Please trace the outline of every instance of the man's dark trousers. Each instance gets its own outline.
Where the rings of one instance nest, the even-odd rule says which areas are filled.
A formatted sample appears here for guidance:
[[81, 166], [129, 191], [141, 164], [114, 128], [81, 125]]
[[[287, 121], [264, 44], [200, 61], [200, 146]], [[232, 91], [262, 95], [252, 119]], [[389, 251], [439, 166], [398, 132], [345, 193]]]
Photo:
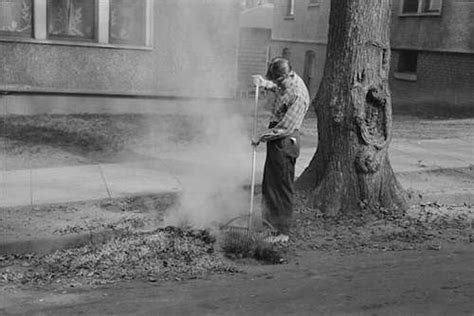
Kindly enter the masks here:
[[296, 131], [288, 136], [267, 142], [267, 152], [264, 171], [262, 187], [263, 213], [263, 218], [275, 227], [280, 233], [289, 234], [291, 224], [294, 200], [294, 186], [295, 164], [300, 151], [300, 136], [298, 131]]

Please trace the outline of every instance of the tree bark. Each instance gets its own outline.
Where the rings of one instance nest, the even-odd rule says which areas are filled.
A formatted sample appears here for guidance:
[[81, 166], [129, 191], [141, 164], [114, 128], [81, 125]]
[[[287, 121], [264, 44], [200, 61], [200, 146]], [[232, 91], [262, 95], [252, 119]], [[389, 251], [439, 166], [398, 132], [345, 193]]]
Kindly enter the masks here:
[[312, 190], [310, 204], [330, 216], [353, 213], [366, 209], [377, 210], [381, 208], [392, 210], [403, 210], [408, 208], [404, 193], [392, 169], [388, 155], [388, 148], [391, 140], [392, 108], [388, 81], [390, 62], [389, 30], [391, 9], [390, 0], [332, 0], [326, 62], [322, 81], [317, 95], [312, 104], [316, 111], [318, 120], [318, 148], [311, 162], [296, 182], [298, 189]]

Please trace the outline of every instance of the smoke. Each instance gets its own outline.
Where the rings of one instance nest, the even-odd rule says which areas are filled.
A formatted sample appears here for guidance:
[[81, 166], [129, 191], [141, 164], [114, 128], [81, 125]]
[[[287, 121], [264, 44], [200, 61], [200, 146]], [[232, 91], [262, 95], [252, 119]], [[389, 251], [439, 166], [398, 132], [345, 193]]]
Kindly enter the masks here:
[[[5, 44], [6, 65], [14, 65], [2, 80], [6, 83], [30, 85], [45, 90], [102, 92], [194, 97], [194, 100], [148, 100], [95, 97], [45, 96], [29, 96], [15, 97], [15, 106], [5, 107], [10, 113], [23, 115], [97, 113], [104, 114], [147, 113], [147, 118], [143, 124], [144, 129], [150, 131], [150, 147], [139, 150], [140, 157], [154, 157], [158, 164], [166, 160], [170, 171], [180, 184], [182, 193], [178, 204], [165, 218], [165, 224], [186, 223], [200, 227], [207, 226], [214, 221], [222, 221], [246, 212], [249, 206], [249, 193], [242, 187], [250, 182], [251, 146], [247, 126], [252, 124], [244, 117], [240, 102], [224, 99], [211, 101], [203, 98], [233, 96], [236, 88], [236, 65], [237, 61], [239, 1], [215, 0], [164, 0], [155, 2], [153, 39], [153, 50], [104, 49], [58, 45]], [[135, 151], [128, 158], [124, 152], [118, 161], [133, 160], [140, 165]], [[153, 117], [169, 115], [170, 120], [164, 124], [162, 120], [153, 123]]]
[[[211, 226], [214, 222], [222, 222], [247, 212], [249, 207], [249, 193], [243, 186], [249, 183], [251, 173], [251, 145], [247, 127], [249, 123], [242, 113], [246, 111], [236, 108], [240, 103], [223, 100], [210, 102], [196, 100], [183, 108], [184, 114], [190, 117], [194, 124], [181, 124], [181, 129], [192, 128], [188, 133], [194, 133], [193, 141], [174, 159], [187, 160], [189, 169], [176, 175], [182, 189], [182, 194], [176, 207], [169, 212], [165, 219], [165, 225], [190, 225], [202, 228]], [[234, 95], [236, 78], [237, 34], [236, 5], [230, 5], [228, 1], [207, 0], [205, 1], [194, 1], [192, 6], [189, 1], [178, 1], [174, 3], [180, 15], [178, 19], [181, 28], [184, 27], [194, 51], [180, 51], [181, 67], [189, 67], [188, 76], [181, 82], [192, 95], [206, 95], [223, 96]]]
[[192, 118], [200, 121], [199, 128], [195, 129], [197, 136], [185, 149], [174, 154], [174, 158], [178, 161], [188, 161], [182, 165], [184, 170], [177, 171], [176, 176], [181, 186], [182, 192], [179, 202], [167, 215], [165, 219], [165, 225], [190, 225], [202, 228], [210, 226], [215, 222], [222, 222], [236, 216], [244, 214], [248, 211], [249, 204], [249, 192], [243, 188], [249, 181], [251, 174], [251, 152], [249, 136], [247, 132], [245, 119], [239, 113], [235, 113], [230, 110], [225, 101], [218, 106], [214, 107], [211, 113], [192, 114]]

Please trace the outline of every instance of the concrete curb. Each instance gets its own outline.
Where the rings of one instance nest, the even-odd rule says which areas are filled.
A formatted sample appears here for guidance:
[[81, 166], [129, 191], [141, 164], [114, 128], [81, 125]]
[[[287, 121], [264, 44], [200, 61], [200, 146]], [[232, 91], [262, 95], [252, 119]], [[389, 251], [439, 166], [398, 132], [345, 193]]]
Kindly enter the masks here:
[[[61, 235], [51, 237], [29, 240], [25, 240], [3, 243], [0, 240], [0, 255], [13, 254], [27, 254], [31, 253], [42, 254], [47, 254], [61, 249], [74, 248], [80, 247], [86, 245], [96, 245], [101, 244], [121, 235], [126, 229], [115, 229], [105, 228], [94, 231], [73, 234]], [[452, 196], [452, 200], [459, 199], [465, 200], [472, 204], [472, 194], [462, 193], [454, 194], [446, 193], [443, 198]], [[157, 193], [152, 195], [159, 198], [163, 198], [167, 197], [171, 194], [175, 204], [181, 192], [171, 191]], [[431, 193], [424, 197], [423, 200], [439, 200], [442, 194]], [[261, 192], [261, 183], [255, 184], [255, 190], [257, 194]], [[131, 195], [127, 197], [142, 197], [150, 196], [150, 192], [145, 194]], [[132, 230], [132, 232], [142, 232], [147, 230], [143, 228]], [[243, 186], [243, 189], [250, 191], [250, 185], [248, 184]], [[414, 172], [402, 172], [397, 175], [406, 175], [411, 174]], [[109, 200], [111, 199], [100, 199], [93, 201]], [[415, 199], [413, 202], [421, 202]], [[119, 200], [126, 197], [116, 198]], [[447, 200], [446, 202], [452, 202]]]
[[[4, 242], [0, 239], [0, 255], [19, 254], [47, 254], [58, 250], [70, 248], [76, 248], [88, 245], [96, 245], [101, 244], [121, 235], [127, 230], [134, 232], [141, 232], [153, 230], [158, 227], [145, 227], [147, 226], [134, 229], [126, 228], [100, 228], [83, 232], [49, 236], [41, 238]], [[172, 191], [167, 192], [160, 192], [155, 194], [145, 193], [137, 195], [130, 195], [113, 199], [112, 200], [120, 201], [129, 198], [144, 198], [152, 196], [157, 199], [164, 201], [170, 198], [172, 199], [172, 203], [169, 208], [179, 200], [180, 192]], [[76, 202], [76, 203], [93, 202], [97, 203], [103, 201], [108, 202], [112, 199], [94, 199]]]
[[104, 230], [93, 232], [74, 234], [31, 240], [20, 241], [0, 244], [0, 254], [4, 255], [11, 254], [27, 254], [31, 253], [40, 254], [47, 254], [62, 249], [81, 247], [88, 244], [91, 245], [103, 243], [119, 235], [123, 231], [109, 229], [108, 230]]

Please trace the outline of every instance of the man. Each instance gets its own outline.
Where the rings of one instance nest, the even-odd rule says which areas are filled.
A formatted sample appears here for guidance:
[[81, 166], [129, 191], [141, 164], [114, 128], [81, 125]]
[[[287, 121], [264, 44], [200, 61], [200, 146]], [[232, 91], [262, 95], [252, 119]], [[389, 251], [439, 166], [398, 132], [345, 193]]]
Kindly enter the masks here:
[[309, 93], [303, 81], [291, 68], [289, 61], [283, 58], [274, 58], [267, 69], [266, 79], [259, 75], [253, 76], [254, 84], [265, 88], [273, 92], [275, 96], [272, 108], [272, 115], [268, 130], [257, 139], [252, 140], [252, 145], [258, 146], [260, 142], [267, 142], [267, 151], [262, 186], [263, 217], [277, 229], [277, 233], [270, 240], [274, 242], [283, 242], [288, 241], [292, 215], [293, 211], [295, 163], [300, 151], [300, 139], [299, 130], [309, 106]]

